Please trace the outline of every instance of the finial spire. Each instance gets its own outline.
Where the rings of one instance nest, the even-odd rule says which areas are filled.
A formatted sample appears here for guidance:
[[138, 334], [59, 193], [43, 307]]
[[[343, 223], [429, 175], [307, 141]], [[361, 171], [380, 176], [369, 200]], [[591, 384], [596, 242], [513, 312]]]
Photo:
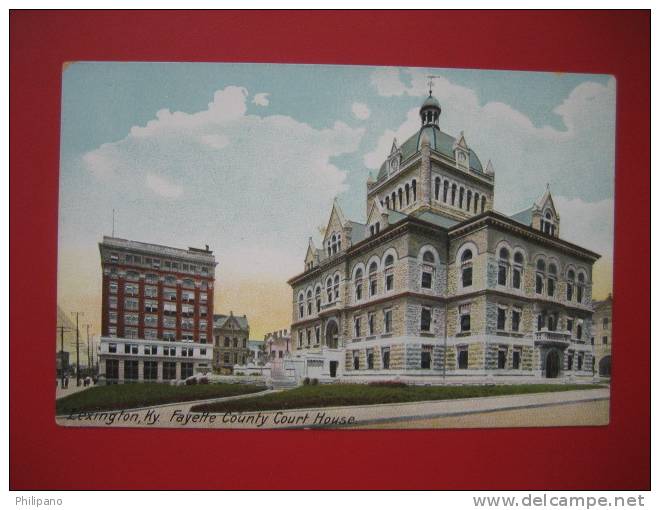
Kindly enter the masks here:
[[429, 96], [432, 96], [433, 80], [433, 79], [437, 77], [438, 76], [432, 75], [428, 75], [428, 80], [429, 92]]

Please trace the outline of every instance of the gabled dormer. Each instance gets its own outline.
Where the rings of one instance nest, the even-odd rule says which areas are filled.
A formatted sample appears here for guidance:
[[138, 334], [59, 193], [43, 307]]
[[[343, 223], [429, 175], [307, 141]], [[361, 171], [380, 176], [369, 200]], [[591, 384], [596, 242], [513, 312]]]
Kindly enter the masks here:
[[466, 142], [463, 131], [460, 131], [460, 137], [453, 143], [453, 151], [455, 160], [458, 167], [464, 170], [469, 170], [470, 150]]
[[523, 224], [540, 231], [547, 235], [554, 237], [559, 237], [560, 228], [560, 217], [555, 207], [548, 184], [545, 191], [532, 205], [532, 206], [515, 214], [511, 215], [511, 218]]
[[387, 161], [388, 175], [391, 175], [395, 173], [399, 170], [401, 162], [401, 151], [398, 146], [396, 138], [394, 138], [393, 141], [388, 159]]
[[347, 239], [347, 235], [350, 236], [350, 226], [343, 213], [336, 199], [335, 198], [328, 223], [326, 227], [323, 242], [323, 247], [326, 257], [334, 256], [350, 245], [350, 238]]
[[367, 235], [372, 236], [377, 234], [389, 225], [388, 215], [389, 217], [389, 211], [385, 209], [378, 199], [375, 199], [371, 201], [367, 217]]
[[308, 248], [305, 257], [305, 271], [309, 270], [319, 265], [320, 260], [319, 259], [318, 250], [315, 245], [311, 236], [309, 239]]

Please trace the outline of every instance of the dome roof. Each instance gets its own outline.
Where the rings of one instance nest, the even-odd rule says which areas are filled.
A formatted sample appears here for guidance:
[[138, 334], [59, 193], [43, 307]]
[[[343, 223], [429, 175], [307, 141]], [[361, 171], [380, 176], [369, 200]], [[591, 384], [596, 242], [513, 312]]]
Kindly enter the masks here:
[[438, 100], [434, 97], [431, 95], [429, 95], [422, 105], [421, 108], [422, 109], [429, 107], [440, 108], [440, 104]]
[[[456, 139], [450, 135], [441, 131], [438, 126], [432, 125], [426, 125], [416, 132], [400, 146], [401, 158], [402, 162], [417, 153], [421, 148], [421, 140], [424, 135], [429, 139], [431, 149], [443, 155], [449, 159], [454, 159], [454, 146]], [[483, 174], [484, 172], [480, 159], [472, 149], [469, 149], [469, 166], [471, 170]], [[381, 165], [376, 182], [388, 176], [387, 166], [387, 160]]]

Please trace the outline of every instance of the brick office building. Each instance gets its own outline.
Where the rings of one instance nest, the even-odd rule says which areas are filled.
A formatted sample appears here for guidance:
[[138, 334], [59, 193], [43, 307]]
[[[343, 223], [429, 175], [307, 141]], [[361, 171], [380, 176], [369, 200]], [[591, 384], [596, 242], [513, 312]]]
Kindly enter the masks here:
[[463, 133], [456, 138], [440, 130], [441, 107], [431, 93], [420, 108], [421, 128], [401, 145], [394, 142], [375, 179], [370, 176], [366, 184], [366, 224], [348, 220], [335, 200], [320, 248], [310, 239], [304, 262], [304, 272], [288, 280], [292, 290], [292, 362], [298, 376], [360, 380], [398, 379], [425, 382], [525, 382], [542, 378], [567, 379], [592, 377], [593, 353], [590, 343], [593, 308], [591, 299], [592, 267], [599, 255], [560, 238], [560, 221], [549, 188], [527, 209], [509, 217], [493, 210], [495, 171], [490, 161], [484, 167], [476, 153], [470, 148]]
[[191, 248], [187, 250], [105, 236], [99, 245], [102, 273], [102, 332], [99, 349], [100, 374], [110, 383], [125, 381], [165, 381], [185, 378], [200, 372], [209, 372], [212, 367], [213, 290], [216, 261], [208, 246], [204, 249]]

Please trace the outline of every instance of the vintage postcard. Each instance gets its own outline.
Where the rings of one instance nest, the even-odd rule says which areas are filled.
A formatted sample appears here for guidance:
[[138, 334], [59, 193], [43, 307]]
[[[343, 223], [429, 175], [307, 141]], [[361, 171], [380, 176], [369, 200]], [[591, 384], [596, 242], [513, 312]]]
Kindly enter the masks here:
[[56, 333], [55, 420], [61, 426], [209, 428], [435, 428], [606, 425], [609, 421], [611, 351], [616, 79], [609, 75], [350, 66], [182, 63], [73, 62], [63, 68], [59, 215], [58, 320]]

